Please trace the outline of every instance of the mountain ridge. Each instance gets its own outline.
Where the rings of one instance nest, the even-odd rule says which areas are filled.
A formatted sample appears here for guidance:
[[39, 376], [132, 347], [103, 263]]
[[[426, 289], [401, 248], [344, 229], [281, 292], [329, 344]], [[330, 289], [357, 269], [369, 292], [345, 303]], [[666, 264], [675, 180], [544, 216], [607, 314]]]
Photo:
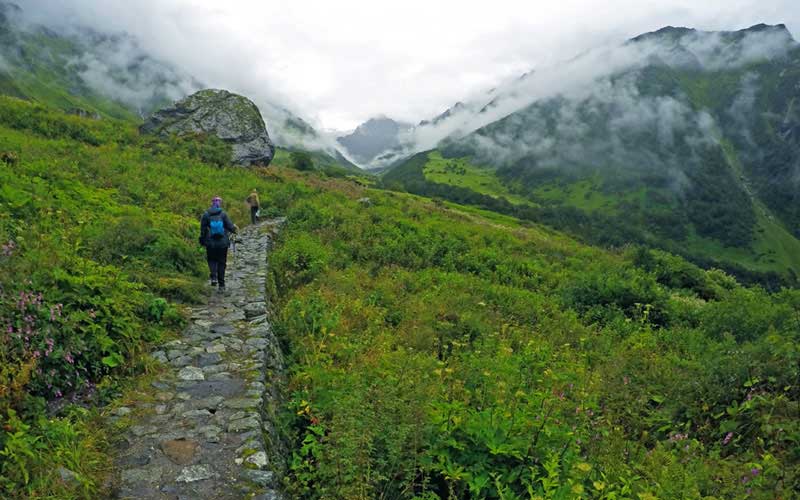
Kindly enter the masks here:
[[411, 124], [396, 121], [386, 116], [376, 116], [361, 124], [352, 132], [337, 138], [337, 142], [343, 146], [354, 159], [363, 164], [370, 164], [378, 155], [399, 145], [399, 138], [401, 134], [411, 128]]
[[[792, 280], [800, 270], [796, 254], [800, 253], [800, 217], [796, 192], [800, 157], [798, 135], [800, 116], [795, 105], [800, 84], [800, 47], [783, 26], [756, 25], [744, 30], [725, 32], [700, 32], [686, 28], [665, 28], [623, 45], [625, 50], [636, 50], [636, 63], [541, 99], [467, 134], [444, 139], [435, 150], [453, 165], [446, 176], [431, 160], [410, 162], [420, 174], [383, 175], [392, 182], [407, 178], [411, 188], [427, 192], [420, 179], [435, 178], [459, 185], [473, 173], [456, 174], [458, 161], [485, 169], [514, 195], [527, 197], [532, 208], [531, 216], [595, 241], [604, 232], [608, 243], [644, 242], [677, 251], [699, 262], [774, 271]], [[520, 212], [519, 207], [507, 206], [503, 210]]]

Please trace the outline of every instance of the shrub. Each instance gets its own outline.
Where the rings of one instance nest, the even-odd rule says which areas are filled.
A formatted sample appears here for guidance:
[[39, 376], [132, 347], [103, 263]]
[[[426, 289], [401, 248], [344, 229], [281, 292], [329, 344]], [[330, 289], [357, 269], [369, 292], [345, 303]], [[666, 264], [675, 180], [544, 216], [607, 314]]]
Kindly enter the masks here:
[[312, 171], [315, 169], [313, 160], [309, 154], [305, 152], [292, 152], [290, 156], [290, 163], [291, 167], [301, 171]]
[[316, 239], [310, 236], [299, 236], [288, 241], [278, 249], [273, 252], [272, 259], [272, 272], [279, 290], [288, 290], [300, 285], [306, 284], [312, 281], [324, 271], [329, 259], [329, 253]]

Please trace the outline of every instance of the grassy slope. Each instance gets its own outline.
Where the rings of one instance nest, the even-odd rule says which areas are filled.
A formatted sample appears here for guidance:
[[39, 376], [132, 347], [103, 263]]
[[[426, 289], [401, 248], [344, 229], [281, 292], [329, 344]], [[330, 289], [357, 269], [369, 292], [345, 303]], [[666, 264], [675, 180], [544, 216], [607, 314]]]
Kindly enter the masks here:
[[[329, 153], [321, 151], [305, 152], [310, 156], [316, 170], [326, 172], [332, 175], [344, 176], [351, 175], [369, 177], [369, 174], [358, 167], [349, 162], [345, 158], [338, 159]], [[282, 147], [278, 147], [271, 164], [272, 165], [288, 168], [292, 166], [291, 155], [294, 150]]]
[[[443, 159], [438, 151], [429, 152], [423, 168], [425, 179], [433, 183], [453, 186], [497, 198], [502, 197], [514, 204], [562, 206], [571, 207], [585, 212], [614, 216], [621, 216], [633, 207], [651, 206], [657, 210], [663, 210], [652, 205], [645, 188], [616, 195], [603, 192], [601, 179], [596, 176], [573, 182], [546, 182], [531, 189], [531, 200], [512, 193], [512, 188], [505, 186], [492, 170], [476, 167], [466, 159], [451, 160]], [[752, 200], [756, 209], [757, 225], [753, 235], [754, 241], [749, 248], [737, 248], [726, 246], [712, 239], [700, 237], [690, 228], [688, 240], [672, 242], [668, 245], [684, 247], [689, 254], [722, 262], [731, 262], [757, 272], [774, 272], [786, 276], [800, 272], [800, 241], [792, 236], [757, 197], [753, 196]], [[741, 169], [729, 145], [724, 148], [727, 159], [736, 173], [737, 179], [741, 177]], [[388, 180], [396, 180], [401, 185], [405, 180], [407, 167], [398, 170], [383, 177]]]
[[[770, 210], [763, 191], [760, 195], [758, 189], [765, 190], [763, 178], [759, 187], [749, 176], [757, 175], [744, 169], [737, 157], [736, 146], [720, 132], [726, 162], [733, 172], [733, 184], [739, 184], [752, 202], [754, 223], [751, 243], [737, 247], [726, 245], [717, 240], [698, 235], [699, 229], [683, 215], [677, 216], [679, 200], [664, 203], [673, 197], [669, 188], [640, 187], [614, 193], [606, 192], [605, 185], [614, 184], [614, 174], [604, 180], [602, 176], [588, 172], [575, 179], [565, 175], [554, 180], [552, 175], [520, 190], [520, 185], [510, 186], [495, 178], [490, 170], [468, 170], [469, 174], [460, 176], [443, 172], [442, 168], [425, 167], [426, 178], [432, 182], [470, 189], [479, 193], [497, 196], [506, 191], [518, 193], [554, 210], [575, 209], [583, 213], [624, 219], [633, 231], [623, 233], [628, 241], [643, 242], [681, 252], [707, 265], [742, 267], [741, 275], [748, 270], [768, 275], [775, 273], [791, 281], [800, 271], [800, 241], [793, 235], [790, 220], [791, 209], [779, 210], [772, 201]], [[651, 91], [668, 95], [684, 94], [691, 106], [697, 110], [707, 110], [719, 117], [720, 123], [727, 126], [730, 119], [726, 113], [741, 90], [742, 78], [749, 73], [756, 74], [763, 91], [757, 104], [760, 109], [776, 109], [774, 113], [753, 114], [754, 130], [763, 125], [766, 135], [775, 135], [772, 124], [784, 116], [791, 117], [795, 98], [787, 98], [789, 102], [787, 109], [781, 104], [787, 85], [782, 79], [786, 72], [789, 82], [796, 69], [767, 61], [754, 63], [738, 70], [712, 73], [675, 70], [663, 67], [655, 68], [645, 77]], [[553, 218], [557, 226], [592, 240], [593, 234], [604, 231], [602, 222], [588, 229], [580, 222], [562, 225], [562, 219], [570, 218], [568, 212], [563, 218], [557, 215]], [[682, 227], [679, 237], [663, 227]], [[770, 148], [771, 144], [760, 138], [759, 147]], [[706, 177], [700, 183], [713, 183], [713, 178]], [[724, 207], [727, 198], [719, 200], [718, 207]], [[634, 178], [630, 182], [641, 184], [641, 180]], [[430, 158], [437, 158], [438, 152], [432, 152]], [[446, 190], [439, 190], [441, 196], [447, 196]], [[728, 134], [735, 134], [736, 130], [726, 129]], [[459, 202], [467, 198], [461, 195]]]
[[515, 204], [531, 204], [529, 200], [513, 193], [497, 179], [494, 173], [494, 169], [475, 166], [467, 158], [455, 159], [444, 159], [439, 151], [433, 151], [428, 156], [428, 160], [424, 168], [424, 174], [426, 178], [433, 182], [452, 185], [472, 190], [479, 193], [495, 197], [502, 197]]
[[614, 195], [603, 193], [601, 188], [603, 179], [596, 175], [592, 177], [569, 184], [559, 183], [546, 183], [532, 190], [536, 198], [553, 203], [564, 204], [589, 212], [600, 212], [608, 214], [618, 215], [622, 209], [621, 205], [634, 204], [639, 207], [646, 203], [646, 189], [642, 188], [638, 190]]
[[137, 116], [124, 106], [109, 99], [89, 89], [81, 80], [75, 69], [75, 61], [84, 53], [83, 49], [67, 39], [48, 32], [37, 32], [15, 31], [14, 46], [16, 53], [7, 71], [0, 79], [4, 82], [0, 88], [5, 94], [24, 98], [63, 110], [81, 109], [108, 117], [120, 119], [133, 119]]
[[[747, 399], [751, 376], [763, 381], [782, 369], [777, 350], [762, 352], [760, 342], [791, 342], [793, 310], [781, 304], [783, 319], [763, 314], [770, 301], [763, 292], [741, 289], [719, 272], [705, 273], [678, 258], [657, 253], [619, 254], [583, 245], [557, 232], [504, 217], [402, 193], [389, 193], [333, 182], [317, 194], [300, 200], [290, 209], [283, 243], [271, 258], [272, 279], [280, 296], [275, 326], [291, 349], [287, 430], [297, 450], [290, 464], [290, 492], [301, 498], [462, 498], [528, 498], [529, 494], [558, 498], [637, 498], [737, 497], [752, 487], [754, 496], [769, 499], [773, 492], [752, 482], [751, 461], [763, 451], [755, 444], [767, 428], [741, 424], [740, 401]], [[779, 412], [784, 427], [791, 418], [791, 403]], [[761, 336], [772, 327], [784, 331], [769, 340]], [[791, 451], [778, 459], [793, 471]], [[365, 195], [374, 201], [370, 208], [355, 201]], [[727, 446], [745, 428], [736, 449]], [[782, 387], [766, 391], [781, 400]], [[759, 475], [768, 469], [758, 461]]]
[[[282, 247], [273, 254], [271, 282], [279, 296], [275, 325], [291, 350], [290, 405], [284, 417], [297, 454], [290, 465], [292, 491], [305, 497], [356, 498], [391, 492], [397, 499], [427, 492], [427, 498], [466, 497], [468, 489], [490, 496], [503, 487], [518, 492], [527, 473], [534, 489], [570, 496], [581, 488], [597, 497], [601, 492], [659, 493], [660, 498], [674, 498], [687, 491], [734, 496], [744, 491], [738, 476], [758, 466], [763, 483], [753, 483], [758, 496], [770, 495], [779, 470], [795, 478], [787, 445], [795, 431], [787, 414], [792, 360], [786, 319], [793, 295], [773, 299], [760, 292], [741, 289], [719, 273], [706, 274], [678, 259], [643, 254], [636, 258], [583, 245], [558, 232], [499, 215], [278, 167], [259, 170], [208, 167], [183, 143], [161, 143], [141, 138], [131, 123], [70, 117], [12, 99], [0, 98], [0, 145], [19, 154], [19, 164], [0, 167], [0, 243], [17, 242], [10, 256], [0, 256], [0, 290], [42, 292], [46, 305], [63, 302], [65, 320], [57, 331], [59, 348], [86, 341], [79, 358], [108, 396], [116, 394], [115, 378], [154, 368], [142, 354], [147, 343], [160, 342], [181, 324], [172, 308], [159, 320], [160, 299], [192, 300], [202, 293], [203, 255], [196, 243], [197, 219], [211, 194], [221, 194], [236, 222], [248, 219], [241, 199], [256, 186], [269, 212], [290, 218]], [[2, 492], [13, 497], [97, 498], [103, 468], [102, 441], [106, 429], [89, 426], [80, 412], [42, 419], [41, 400], [22, 396], [23, 404], [4, 393], [12, 380], [22, 380], [15, 364], [31, 354], [3, 342], [0, 376], [0, 446], [15, 453], [0, 461]], [[57, 381], [76, 380], [61, 350], [41, 362], [57, 370]], [[21, 390], [52, 398], [52, 389], [35, 376]], [[78, 487], [61, 483], [55, 468], [61, 464], [79, 473]], [[689, 431], [691, 454], [674, 443], [674, 435]], [[723, 449], [719, 443], [729, 428], [738, 432], [732, 447]], [[15, 303], [0, 296], [1, 317], [15, 313]], [[122, 357], [122, 364], [111, 367], [100, 359], [113, 351]], [[19, 409], [23, 422], [8, 417], [8, 407]], [[105, 334], [113, 344], [91, 343]], [[372, 207], [356, 201], [367, 195]]]
[[736, 177], [742, 179], [748, 193], [751, 197], [755, 211], [757, 224], [754, 233], [754, 240], [750, 249], [740, 249], [723, 246], [713, 240], [692, 235], [687, 242], [688, 247], [696, 252], [704, 252], [728, 260], [741, 263], [752, 269], [763, 271], [777, 271], [781, 273], [798, 273], [800, 269], [800, 241], [789, 232], [784, 225], [754, 193], [747, 183], [742, 166], [738, 158], [734, 147], [730, 142], [723, 139], [721, 142], [728, 162], [735, 173]]
[[[259, 189], [267, 214], [284, 210], [295, 194], [306, 189], [300, 183], [275, 177], [272, 169], [213, 168], [198, 160], [195, 147], [186, 143], [163, 143], [139, 137], [135, 124], [107, 119], [98, 121], [70, 116], [12, 98], [0, 97], [0, 152], [13, 152], [19, 160], [13, 164], [0, 163], [0, 264], [0, 323], [4, 331], [31, 322], [30, 345], [15, 342], [13, 335], [0, 339], [0, 441], [0, 496], [7, 498], [98, 498], [107, 464], [104, 454], [105, 439], [117, 431], [97, 425], [98, 410], [87, 411], [68, 406], [57, 418], [46, 418], [43, 404], [88, 383], [98, 383], [97, 402], [103, 404], [119, 395], [120, 381], [133, 374], [155, 369], [143, 354], [147, 344], [162, 341], [181, 327], [181, 319], [174, 304], [201, 298], [206, 274], [204, 255], [197, 242], [199, 216], [215, 193], [222, 196], [234, 221], [243, 226], [248, 220], [244, 199], [254, 186]], [[43, 305], [31, 304], [21, 311], [17, 305], [19, 293], [42, 294]], [[63, 466], [77, 473], [77, 484], [65, 484], [55, 467]], [[34, 351], [47, 352], [49, 340], [57, 347], [47, 356], [36, 358]], [[63, 314], [55, 319], [50, 312], [59, 304]]]

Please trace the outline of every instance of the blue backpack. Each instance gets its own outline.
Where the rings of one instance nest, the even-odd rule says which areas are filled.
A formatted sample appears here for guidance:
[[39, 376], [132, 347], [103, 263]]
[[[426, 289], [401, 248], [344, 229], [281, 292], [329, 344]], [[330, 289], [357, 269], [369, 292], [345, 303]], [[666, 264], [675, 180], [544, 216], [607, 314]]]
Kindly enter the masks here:
[[224, 220], [221, 214], [209, 216], [210, 234], [211, 238], [216, 239], [220, 239], [225, 235]]

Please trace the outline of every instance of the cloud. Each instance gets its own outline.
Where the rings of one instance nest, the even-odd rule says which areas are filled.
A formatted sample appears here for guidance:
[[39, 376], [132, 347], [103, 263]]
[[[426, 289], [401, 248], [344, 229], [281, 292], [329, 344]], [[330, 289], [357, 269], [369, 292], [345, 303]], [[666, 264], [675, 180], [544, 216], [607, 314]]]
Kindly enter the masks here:
[[[671, 145], [676, 127], [686, 120], [690, 110], [687, 102], [669, 98], [654, 98], [638, 95], [629, 82], [612, 83], [613, 78], [657, 62], [679, 68], [702, 68], [709, 71], [741, 68], [755, 61], [786, 56], [792, 41], [787, 32], [777, 29], [748, 31], [735, 40], [736, 35], [704, 32], [686, 32], [677, 43], [665, 35], [646, 37], [636, 42], [598, 47], [570, 60], [539, 68], [520, 78], [513, 79], [490, 92], [475, 95], [453, 110], [446, 119], [416, 127], [401, 138], [403, 147], [383, 161], [389, 163], [409, 154], [434, 148], [445, 140], [453, 141], [536, 103], [556, 99], [565, 99], [556, 130], [550, 131], [563, 139], [578, 135], [586, 126], [587, 118], [566, 114], [573, 106], [602, 103], [618, 110], [611, 123], [600, 123], [598, 127], [632, 129], [634, 125], [655, 126], [660, 144]], [[495, 164], [511, 161], [527, 154], [541, 155], [541, 147], [552, 142], [540, 136], [510, 137], [504, 142], [502, 133], [491, 148], [492, 138], [470, 135], [468, 140], [475, 140], [479, 149], [487, 152], [485, 158]], [[503, 127], [511, 130], [547, 130], [544, 123], [513, 123], [521, 117], [510, 116]], [[745, 88], [736, 107], [752, 105], [753, 82], [745, 80], [741, 83]], [[697, 126], [706, 125], [709, 117], [698, 117], [693, 120]], [[548, 152], [549, 157], [564, 161], [558, 150]], [[742, 117], [740, 109], [731, 109]], [[606, 150], [605, 154], [621, 154]]]
[[180, 99], [200, 89], [202, 85], [188, 75], [169, 65], [151, 58], [140, 47], [136, 40], [128, 36], [101, 36], [92, 32], [73, 32], [72, 36], [82, 41], [88, 50], [68, 61], [68, 66], [76, 71], [86, 84], [94, 90], [136, 109], [142, 117], [153, 111], [155, 107]]
[[454, 102], [496, 86], [535, 67], [544, 67], [596, 46], [624, 39], [670, 24], [717, 30], [740, 28], [761, 22], [790, 24], [791, 29], [800, 29], [800, 13], [794, 0], [714, 0], [700, 3], [690, 0], [611, 0], [600, 5], [584, 0], [543, 1], [501, 0], [490, 3], [459, 0], [387, 2], [306, 0], [288, 3], [236, 0], [221, 3], [216, 0], [70, 0], [25, 0], [21, 5], [46, 23], [79, 21], [103, 30], [126, 31], [138, 37], [147, 51], [181, 67], [203, 82], [246, 94], [258, 102], [271, 101], [298, 114], [318, 128], [350, 129], [368, 118], [381, 113], [414, 123], [437, 114]]

